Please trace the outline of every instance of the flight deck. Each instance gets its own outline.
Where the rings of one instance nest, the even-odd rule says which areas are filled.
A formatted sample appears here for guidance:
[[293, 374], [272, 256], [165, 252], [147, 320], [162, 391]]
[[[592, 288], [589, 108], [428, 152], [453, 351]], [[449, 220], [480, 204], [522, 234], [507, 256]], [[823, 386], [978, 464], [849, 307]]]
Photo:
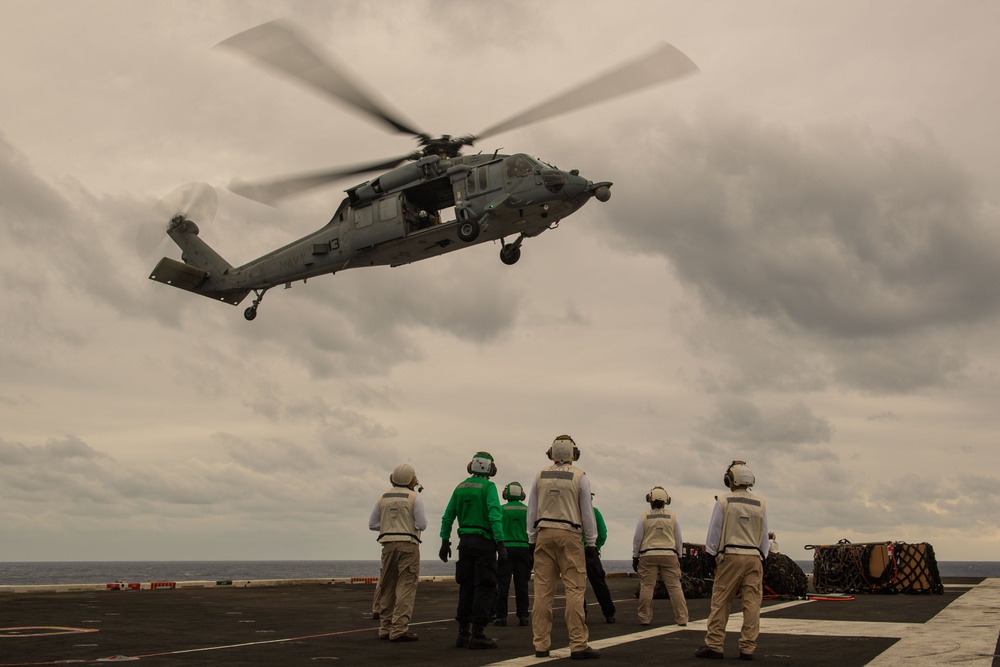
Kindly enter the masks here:
[[[514, 666], [569, 662], [567, 636], [561, 612], [566, 599], [557, 596], [551, 658], [534, 658], [530, 627], [489, 627], [486, 634], [498, 640], [494, 650], [455, 649], [457, 585], [445, 576], [420, 581], [411, 628], [420, 638], [415, 643], [380, 642], [371, 613], [374, 584], [334, 580], [178, 582], [86, 586], [0, 586], [0, 667], [131, 662], [154, 666], [186, 665], [253, 666], [339, 665], [474, 666]], [[848, 596], [844, 598], [764, 600], [759, 645], [753, 659], [765, 664], [851, 667], [865, 665], [960, 665], [1000, 667], [997, 656], [1000, 633], [1000, 579], [945, 577], [943, 594]], [[689, 599], [690, 621], [686, 627], [674, 626], [669, 600], [654, 600], [654, 619], [647, 627], [637, 621], [636, 577], [610, 577], [608, 582], [617, 607], [616, 623], [608, 625], [588, 590], [590, 644], [603, 653], [597, 665], [696, 665], [706, 662], [693, 656], [703, 642], [710, 600]], [[738, 660], [739, 604], [737, 600], [726, 637], [725, 659]]]

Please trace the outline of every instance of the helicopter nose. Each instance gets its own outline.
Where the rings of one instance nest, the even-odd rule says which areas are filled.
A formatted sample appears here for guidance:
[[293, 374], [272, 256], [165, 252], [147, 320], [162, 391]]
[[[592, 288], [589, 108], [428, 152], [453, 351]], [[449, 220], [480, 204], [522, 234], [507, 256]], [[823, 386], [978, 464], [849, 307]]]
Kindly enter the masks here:
[[590, 184], [588, 180], [581, 176], [575, 170], [567, 173], [563, 172], [566, 180], [562, 190], [562, 195], [568, 200], [575, 199], [585, 192]]
[[567, 181], [567, 174], [557, 169], [547, 169], [542, 171], [542, 177], [543, 183], [548, 191], [557, 194], [561, 192], [565, 186]]

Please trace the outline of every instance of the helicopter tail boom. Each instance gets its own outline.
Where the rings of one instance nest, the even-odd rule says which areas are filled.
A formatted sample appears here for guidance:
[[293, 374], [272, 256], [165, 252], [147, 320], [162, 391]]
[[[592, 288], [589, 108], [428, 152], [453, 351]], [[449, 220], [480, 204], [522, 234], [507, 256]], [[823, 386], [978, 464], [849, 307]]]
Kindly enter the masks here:
[[148, 278], [153, 280], [235, 306], [241, 303], [250, 290], [230, 284], [227, 275], [232, 266], [213, 249], [198, 237], [198, 227], [192, 222], [180, 216], [172, 221], [167, 233], [182, 250], [183, 263], [164, 256], [158, 263]]

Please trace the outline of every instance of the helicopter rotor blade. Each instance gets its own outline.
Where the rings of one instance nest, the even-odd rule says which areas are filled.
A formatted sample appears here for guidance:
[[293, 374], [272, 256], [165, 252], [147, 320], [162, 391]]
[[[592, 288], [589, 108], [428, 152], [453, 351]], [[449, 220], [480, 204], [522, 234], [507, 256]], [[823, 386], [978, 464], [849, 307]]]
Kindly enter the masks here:
[[266, 204], [273, 205], [281, 199], [327, 185], [347, 176], [355, 175], [392, 168], [407, 160], [409, 156], [402, 156], [381, 162], [340, 169], [309, 172], [271, 180], [250, 182], [236, 181], [227, 186], [229, 190], [246, 198]]
[[696, 64], [678, 49], [664, 42], [649, 54], [623, 64], [603, 74], [582, 83], [542, 103], [491, 127], [474, 137], [477, 141], [489, 136], [537, 122], [564, 113], [594, 104], [650, 86], [676, 79], [700, 71]]
[[217, 193], [213, 187], [203, 182], [194, 182], [180, 186], [166, 195], [153, 206], [148, 217], [139, 224], [136, 234], [136, 251], [143, 260], [153, 259], [163, 254], [163, 249], [169, 239], [166, 231], [172, 218], [181, 214], [187, 219], [199, 224], [203, 223], [208, 224], [214, 219], [218, 204]]
[[265, 65], [288, 75], [387, 124], [395, 131], [412, 135], [421, 135], [420, 131], [413, 128], [381, 107], [339, 68], [334, 66], [330, 58], [319, 53], [303, 36], [279, 19], [252, 28], [228, 38], [217, 45], [232, 48], [256, 59]]

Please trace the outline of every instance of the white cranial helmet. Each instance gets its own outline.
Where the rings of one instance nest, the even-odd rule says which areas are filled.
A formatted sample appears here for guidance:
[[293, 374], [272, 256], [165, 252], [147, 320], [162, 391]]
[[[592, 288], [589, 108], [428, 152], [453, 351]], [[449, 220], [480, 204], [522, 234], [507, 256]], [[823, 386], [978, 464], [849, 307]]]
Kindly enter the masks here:
[[751, 470], [744, 461], [733, 461], [727, 470], [724, 477], [724, 484], [731, 489], [739, 486], [752, 487], [755, 483], [755, 477]]
[[559, 435], [553, 442], [547, 453], [549, 458], [556, 463], [570, 463], [579, 459], [581, 452], [570, 435]]
[[670, 503], [671, 499], [665, 489], [660, 486], [656, 486], [647, 494], [646, 501], [652, 504], [653, 502], [660, 501], [665, 505]]

